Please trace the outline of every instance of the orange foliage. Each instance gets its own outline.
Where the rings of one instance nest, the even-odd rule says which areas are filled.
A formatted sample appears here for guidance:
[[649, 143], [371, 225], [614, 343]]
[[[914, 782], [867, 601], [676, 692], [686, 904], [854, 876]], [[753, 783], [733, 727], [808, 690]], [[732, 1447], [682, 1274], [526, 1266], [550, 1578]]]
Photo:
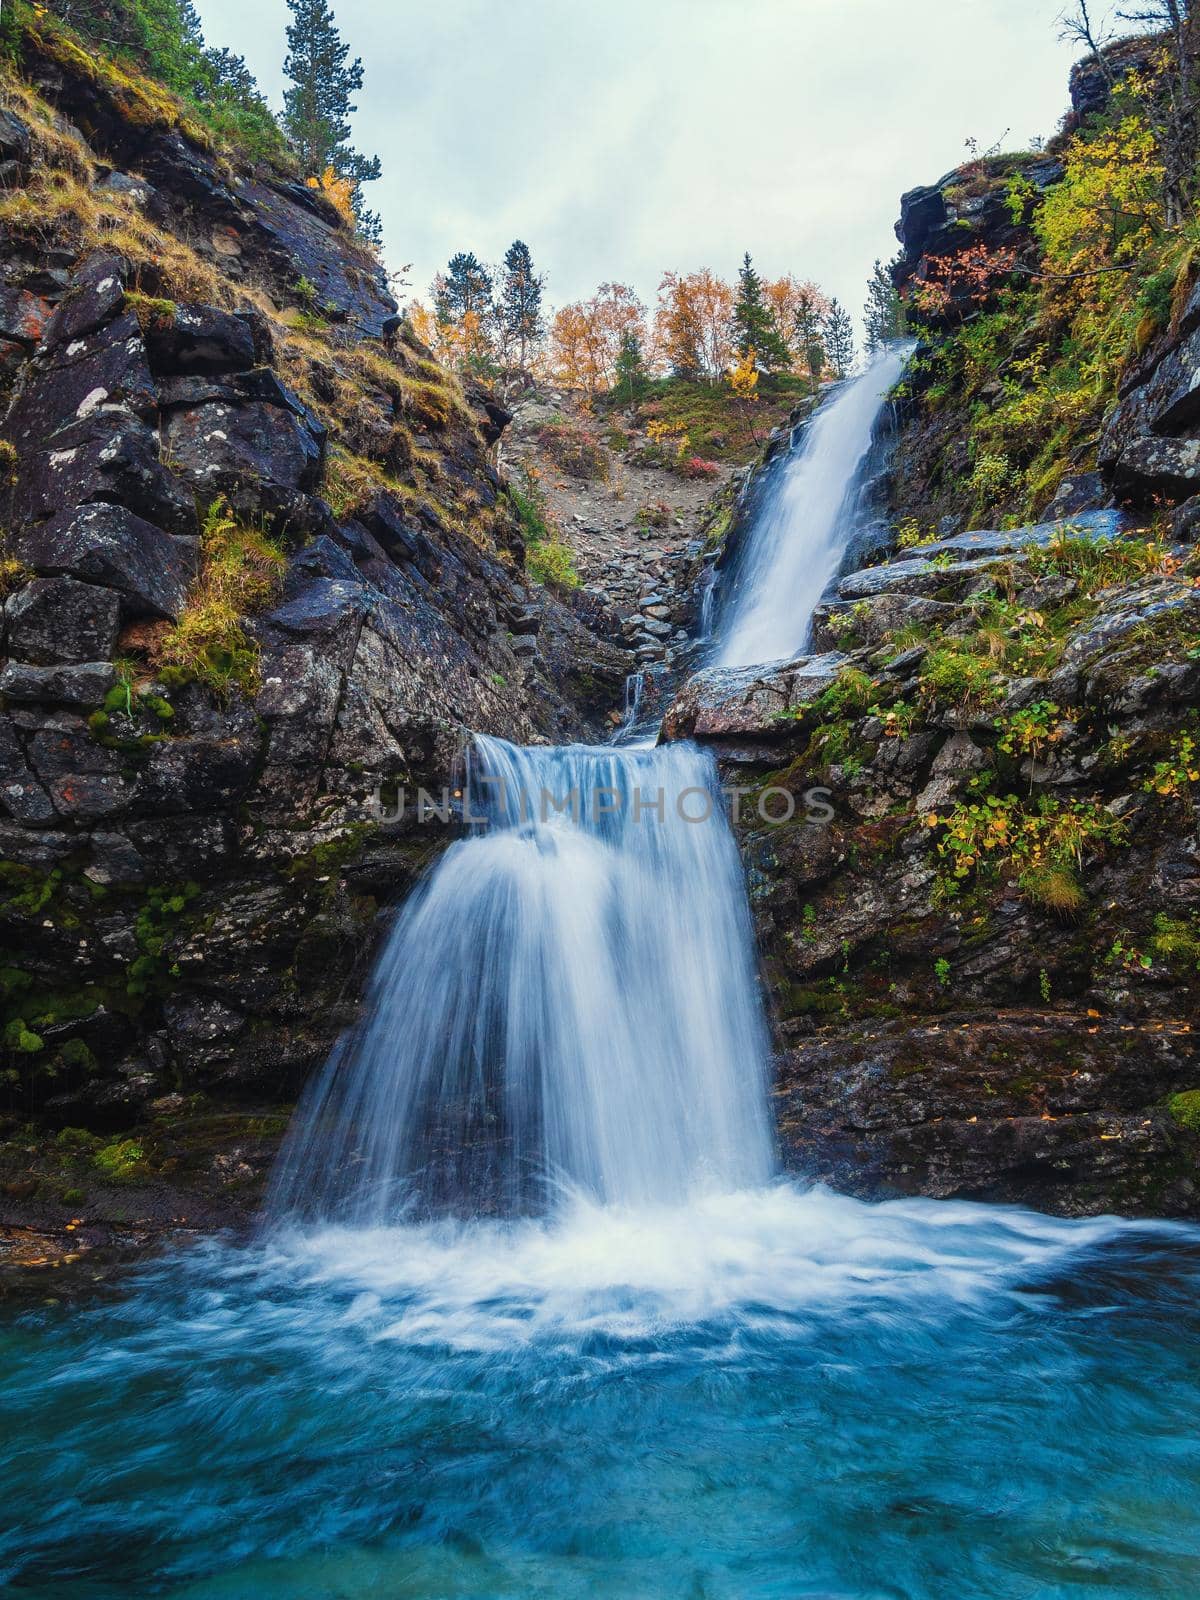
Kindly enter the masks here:
[[626, 334], [632, 333], [645, 343], [645, 309], [633, 290], [622, 284], [604, 283], [589, 300], [568, 304], [557, 311], [550, 326], [549, 361], [554, 378], [566, 386], [582, 390], [590, 397], [612, 387], [616, 373], [616, 363]]
[[955, 306], [964, 311], [979, 306], [989, 299], [1004, 278], [1013, 272], [1017, 265], [1016, 251], [1008, 247], [992, 249], [982, 244], [978, 244], [954, 256], [931, 258], [923, 280], [913, 282], [912, 298], [919, 311], [932, 315], [943, 315]]
[[308, 186], [321, 191], [332, 203], [349, 227], [356, 227], [356, 220], [353, 208], [354, 185], [352, 180], [338, 175], [331, 166], [327, 166], [319, 177], [310, 176], [306, 181]]
[[807, 375], [809, 370], [807, 353], [801, 349], [801, 341], [797, 336], [797, 313], [801, 310], [806, 298], [811, 309], [820, 318], [827, 316], [830, 310], [830, 301], [814, 283], [788, 274], [776, 280], [763, 280], [763, 296], [772, 312], [778, 332], [792, 353], [792, 371]]
[[655, 336], [658, 356], [680, 375], [718, 381], [734, 359], [731, 323], [736, 298], [733, 288], [707, 268], [685, 275], [667, 271], [661, 282], [655, 320]]

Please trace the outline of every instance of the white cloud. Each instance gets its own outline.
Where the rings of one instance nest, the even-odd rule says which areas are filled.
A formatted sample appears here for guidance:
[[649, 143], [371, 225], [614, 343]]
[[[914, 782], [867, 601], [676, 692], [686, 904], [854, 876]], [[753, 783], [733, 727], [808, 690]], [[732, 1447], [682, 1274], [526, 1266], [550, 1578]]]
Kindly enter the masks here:
[[[557, 302], [589, 293], [604, 278], [630, 282], [651, 303], [662, 271], [708, 265], [730, 276], [747, 248], [768, 275], [790, 270], [814, 278], [857, 313], [872, 260], [894, 253], [893, 224], [902, 190], [936, 178], [963, 159], [966, 138], [1017, 148], [1053, 131], [1065, 107], [1071, 51], [1055, 38], [1061, 0], [720, 0], [444, 0], [437, 6], [391, 0], [334, 0], [338, 25], [367, 72], [354, 132], [359, 148], [382, 157], [385, 177], [369, 191], [384, 220], [389, 264], [412, 262], [416, 293], [460, 247], [496, 261], [516, 235], [528, 242]], [[281, 99], [286, 5], [275, 0], [198, 0], [208, 38], [244, 53], [273, 103]]]

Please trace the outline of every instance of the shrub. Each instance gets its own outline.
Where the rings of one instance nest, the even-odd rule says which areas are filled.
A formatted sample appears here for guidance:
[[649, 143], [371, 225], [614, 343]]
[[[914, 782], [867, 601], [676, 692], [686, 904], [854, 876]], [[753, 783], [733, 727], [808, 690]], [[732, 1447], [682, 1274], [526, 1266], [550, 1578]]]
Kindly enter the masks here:
[[645, 503], [638, 508], [636, 518], [640, 525], [646, 528], [666, 528], [670, 524], [672, 512], [670, 507], [666, 502], [660, 501]]
[[571, 476], [584, 481], [599, 481], [607, 477], [609, 465], [607, 452], [596, 436], [579, 424], [564, 420], [549, 423], [540, 430], [537, 436], [538, 446], [554, 463]]
[[526, 547], [526, 572], [533, 581], [563, 588], [576, 588], [580, 582], [572, 551], [559, 537], [541, 491], [536, 474], [527, 471], [523, 488], [511, 483], [507, 492], [510, 503], [517, 516]]
[[209, 507], [202, 530], [200, 570], [179, 620], [163, 634], [154, 651], [155, 664], [163, 671], [164, 681], [200, 681], [225, 698], [235, 686], [251, 697], [259, 686], [258, 646], [243, 631], [244, 615], [274, 599], [281, 585], [286, 560], [281, 550], [260, 530], [242, 525], [222, 498]]
[[978, 801], [958, 803], [945, 815], [929, 814], [925, 825], [945, 830], [935, 849], [947, 868], [938, 885], [942, 897], [954, 895], [963, 881], [976, 877], [994, 879], [1008, 872], [1031, 900], [1058, 914], [1072, 915], [1081, 909], [1086, 900], [1077, 876], [1087, 856], [1109, 845], [1123, 843], [1127, 836], [1124, 824], [1096, 802], [1042, 797], [1034, 808], [1027, 808], [1017, 796], [988, 796]]
[[684, 462], [682, 470], [685, 476], [692, 479], [712, 479], [719, 476], [719, 468], [716, 463], [693, 455]]
[[976, 653], [966, 644], [955, 641], [943, 644], [929, 651], [923, 663], [919, 678], [921, 698], [931, 705], [946, 708], [977, 709], [990, 701], [994, 701], [1000, 692], [1000, 678], [994, 663]]

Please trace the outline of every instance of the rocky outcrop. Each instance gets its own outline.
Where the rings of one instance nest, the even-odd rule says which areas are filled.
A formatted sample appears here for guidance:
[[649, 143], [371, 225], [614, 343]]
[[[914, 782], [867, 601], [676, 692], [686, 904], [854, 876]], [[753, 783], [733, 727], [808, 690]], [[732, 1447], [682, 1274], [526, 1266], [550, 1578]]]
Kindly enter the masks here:
[[[825, 653], [749, 673], [706, 672], [688, 682], [665, 717], [664, 738], [691, 737], [710, 747], [741, 798], [735, 813], [777, 1033], [776, 1109], [784, 1158], [794, 1170], [868, 1197], [922, 1193], [1020, 1202], [1063, 1213], [1200, 1214], [1200, 1133], [1191, 1111], [1200, 1082], [1200, 1045], [1193, 1030], [1200, 993], [1200, 596], [1190, 546], [1163, 555], [1109, 511], [1066, 525], [977, 532], [932, 543], [843, 578], [815, 623]], [[833, 813], [809, 803], [816, 788]]]
[[[525, 741], [588, 736], [620, 701], [633, 658], [589, 618], [525, 579], [519, 533], [493, 455], [507, 413], [483, 390], [464, 391], [399, 324], [382, 269], [320, 195], [277, 174], [239, 168], [184, 125], [150, 112], [52, 36], [30, 27], [23, 64], [88, 193], [113, 210], [115, 248], [88, 239], [91, 198], [35, 229], [18, 220], [0, 258], [6, 409], [0, 431], [0, 525], [5, 529], [0, 677], [0, 987], [4, 1065], [12, 1114], [50, 1125], [129, 1128], [176, 1096], [207, 1094], [214, 1102], [287, 1100], [349, 1016], [386, 910], [453, 833], [453, 789], [467, 735], [477, 729]], [[215, 510], [282, 556], [267, 598], [188, 664], [165, 665], [161, 643], [176, 623], [203, 631]], [[35, 124], [7, 114], [0, 127], [13, 181], [36, 185], [59, 147]], [[411, 804], [425, 787], [437, 805], [420, 820]]]
[[1108, 416], [1098, 448], [1099, 468], [1122, 501], [1141, 506], [1180, 502], [1200, 492], [1200, 281], [1194, 285], [1171, 324], [1126, 371], [1119, 385], [1117, 403]]

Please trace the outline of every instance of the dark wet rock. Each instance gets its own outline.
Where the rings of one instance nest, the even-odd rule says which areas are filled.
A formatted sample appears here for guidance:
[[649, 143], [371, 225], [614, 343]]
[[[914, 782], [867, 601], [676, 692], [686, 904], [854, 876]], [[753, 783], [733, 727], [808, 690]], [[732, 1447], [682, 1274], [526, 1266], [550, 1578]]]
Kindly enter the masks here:
[[1154, 1106], [1195, 1067], [1195, 1048], [1184, 1025], [1132, 1027], [1114, 1019], [1082, 1029], [1052, 1012], [1012, 1012], [992, 1017], [964, 1014], [849, 1029], [840, 1039], [818, 1038], [790, 1051], [775, 1098], [788, 1163], [850, 1192], [875, 1197], [918, 1194], [1031, 1204], [1049, 1211], [1079, 1215], [1110, 1207], [1155, 1214], [1193, 1215], [1200, 1200], [1193, 1139]]
[[28, 164], [31, 153], [31, 136], [27, 125], [14, 113], [4, 108], [0, 108], [0, 161], [16, 163], [23, 166]]
[[1176, 500], [1192, 497], [1200, 488], [1200, 439], [1143, 437], [1135, 439], [1122, 450], [1114, 465], [1112, 474], [1115, 493], [1140, 503], [1159, 497]]
[[148, 874], [147, 862], [124, 833], [110, 833], [96, 829], [90, 836], [88, 843], [88, 861], [84, 875], [92, 882], [107, 887], [119, 884], [131, 884], [143, 882]]
[[777, 739], [786, 733], [788, 713], [812, 700], [834, 683], [848, 658], [839, 651], [756, 668], [711, 668], [692, 676], [665, 715], [659, 742], [683, 739], [716, 740], [740, 739], [746, 736]]
[[89, 707], [98, 706], [115, 681], [115, 669], [109, 661], [64, 665], [39, 666], [11, 660], [0, 672], [0, 695], [14, 702], [52, 702]]
[[308, 513], [303, 497], [317, 486], [324, 463], [326, 431], [320, 421], [274, 378], [254, 382], [253, 389], [270, 395], [271, 401], [240, 398], [252, 388], [249, 384], [229, 391], [229, 398], [182, 399], [180, 388], [165, 393], [164, 440], [175, 470], [205, 502], [223, 495], [240, 515], [260, 515], [291, 524]]
[[107, 501], [124, 506], [143, 519], [171, 533], [187, 536], [198, 532], [195, 498], [160, 461], [158, 433], [132, 414], [103, 407], [55, 434], [49, 446], [31, 454], [23, 464], [19, 485], [11, 500], [14, 523], [39, 523], [50, 519], [61, 507]]
[[240, 241], [243, 250], [264, 258], [279, 276], [293, 285], [304, 279], [314, 286], [316, 302], [325, 314], [350, 324], [361, 333], [381, 338], [385, 322], [396, 314], [397, 307], [386, 287], [386, 273], [365, 248], [355, 246], [334, 214], [301, 185], [270, 185], [252, 180], [239, 185], [238, 198], [244, 208], [247, 224]]
[[102, 407], [120, 407], [147, 422], [157, 416], [157, 396], [139, 326], [132, 314], [126, 313], [95, 333], [55, 350], [31, 364], [24, 375], [4, 426], [4, 434], [24, 453], [46, 447], [57, 434], [85, 420]]
[[[43, 828], [56, 819], [54, 807], [44, 787], [30, 769], [16, 728], [9, 718], [0, 716], [0, 802], [15, 821], [28, 827]], [[44, 850], [44, 846], [31, 846], [35, 853]], [[20, 856], [9, 857], [5, 859], [21, 860]]]
[[125, 301], [124, 264], [119, 257], [107, 250], [93, 253], [75, 274], [67, 291], [45, 330], [43, 349], [53, 352], [56, 347], [71, 345], [94, 334], [113, 318]]
[[144, 328], [145, 341], [153, 371], [165, 374], [217, 374], [246, 371], [259, 364], [261, 337], [256, 343], [255, 332], [248, 318], [202, 304], [176, 304], [169, 315], [149, 317]]
[[126, 830], [130, 840], [150, 869], [151, 876], [160, 881], [194, 880], [202, 882], [228, 873], [237, 853], [236, 830], [230, 817], [201, 815], [130, 821]]
[[13, 548], [20, 559], [42, 576], [66, 576], [116, 590], [121, 596], [124, 616], [177, 617], [196, 567], [197, 554], [194, 541], [173, 537], [120, 506], [98, 503], [65, 510], [48, 522], [14, 533]]
[[1171, 521], [1172, 535], [1175, 541], [1181, 543], [1193, 543], [1200, 539], [1200, 493], [1185, 501], [1174, 510]]
[[113, 655], [120, 624], [120, 599], [114, 590], [80, 582], [70, 577], [38, 578], [11, 594], [4, 608], [9, 652], [20, 661], [42, 665], [109, 660]]
[[1110, 500], [1110, 490], [1102, 475], [1097, 471], [1073, 473], [1061, 481], [1045, 511], [1045, 515], [1050, 521], [1071, 518], [1081, 513], [1105, 507]]
[[139, 811], [156, 816], [231, 810], [242, 799], [254, 778], [259, 758], [259, 739], [229, 740], [193, 738], [170, 738], [154, 745], [139, 779], [137, 799]]

